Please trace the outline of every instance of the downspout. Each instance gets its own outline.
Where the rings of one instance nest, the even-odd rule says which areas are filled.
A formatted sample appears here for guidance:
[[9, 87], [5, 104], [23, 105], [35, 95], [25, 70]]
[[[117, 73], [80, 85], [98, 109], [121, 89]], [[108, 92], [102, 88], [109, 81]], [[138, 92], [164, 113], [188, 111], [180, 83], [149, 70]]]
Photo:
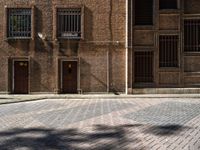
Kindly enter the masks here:
[[125, 50], [126, 48], [125, 53], [125, 58], [126, 56], [125, 61], [125, 94], [128, 94], [128, 0], [126, 0], [126, 29], [125, 33], [126, 31], [125, 37], [125, 41], [126, 39], [125, 44]]
[[110, 80], [108, 79], [110, 78], [109, 75], [110, 77], [109, 73], [110, 75], [109, 68], [109, 49], [107, 49], [107, 93], [109, 93], [110, 86], [109, 85]]
[[109, 94], [110, 90], [110, 61], [113, 61], [109, 59], [113, 59], [110, 57], [111, 49], [112, 51], [111, 47], [113, 43], [112, 44], [113, 40], [112, 25], [112, 14], [113, 8], [112, 4], [113, 0], [110, 0], [110, 7], [109, 20], [109, 24], [110, 36], [110, 40], [111, 42], [109, 44], [109, 48], [107, 50], [107, 91]]

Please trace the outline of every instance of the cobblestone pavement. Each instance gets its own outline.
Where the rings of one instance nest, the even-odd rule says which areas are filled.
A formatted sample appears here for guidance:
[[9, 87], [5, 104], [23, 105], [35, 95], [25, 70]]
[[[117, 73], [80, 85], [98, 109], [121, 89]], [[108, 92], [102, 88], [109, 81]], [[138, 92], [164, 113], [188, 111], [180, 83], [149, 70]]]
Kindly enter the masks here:
[[11, 104], [0, 105], [0, 150], [200, 150], [200, 98], [151, 98], [128, 98], [122, 99], [112, 98], [108, 99], [104, 98], [84, 99], [46, 99], [38, 101], [26, 102]]

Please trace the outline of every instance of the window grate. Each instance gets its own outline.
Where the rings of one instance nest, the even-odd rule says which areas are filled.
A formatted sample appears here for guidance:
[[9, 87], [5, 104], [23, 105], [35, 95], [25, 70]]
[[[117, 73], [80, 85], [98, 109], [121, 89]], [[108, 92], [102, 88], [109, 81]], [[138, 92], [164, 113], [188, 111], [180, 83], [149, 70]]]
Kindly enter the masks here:
[[177, 9], [177, 0], [160, 0], [159, 3], [159, 8], [162, 9]]
[[135, 52], [135, 83], [149, 83], [153, 82], [153, 52], [149, 51], [144, 51], [142, 52]]
[[189, 20], [184, 20], [184, 50], [187, 52], [200, 52], [200, 20], [198, 19], [187, 19]]
[[162, 67], [178, 67], [178, 36], [176, 35], [161, 35], [159, 38], [159, 66]]
[[23, 9], [15, 8], [9, 8], [7, 12], [7, 25], [8, 23], [7, 34], [8, 38], [16, 38], [31, 37], [31, 9], [27, 8], [21, 8]]
[[81, 8], [62, 8], [57, 10], [57, 24], [58, 28], [57, 31], [58, 33], [58, 37], [73, 38], [81, 38]]

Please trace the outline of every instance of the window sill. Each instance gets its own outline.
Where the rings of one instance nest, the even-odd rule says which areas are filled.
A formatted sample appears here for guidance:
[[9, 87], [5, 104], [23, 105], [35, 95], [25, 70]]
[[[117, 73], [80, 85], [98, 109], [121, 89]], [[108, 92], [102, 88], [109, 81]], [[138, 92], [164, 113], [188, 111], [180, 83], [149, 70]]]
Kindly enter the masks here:
[[58, 37], [58, 39], [63, 40], [81, 40], [83, 38], [81, 37]]
[[6, 40], [31, 40], [33, 38], [31, 37], [7, 37]]
[[178, 67], [160, 67], [159, 70], [159, 72], [179, 72], [180, 70], [180, 68]]
[[134, 29], [145, 30], [153, 30], [154, 29], [154, 25], [134, 25]]
[[159, 12], [161, 14], [176, 14], [180, 13], [180, 9], [160, 9]]
[[145, 82], [147, 83], [143, 82], [135, 82], [133, 83], [133, 87], [138, 88], [145, 88], [143, 87], [150, 88], [155, 87], [155, 83], [153, 81], [151, 82]]
[[184, 56], [200, 56], [200, 51], [198, 52], [184, 52]]

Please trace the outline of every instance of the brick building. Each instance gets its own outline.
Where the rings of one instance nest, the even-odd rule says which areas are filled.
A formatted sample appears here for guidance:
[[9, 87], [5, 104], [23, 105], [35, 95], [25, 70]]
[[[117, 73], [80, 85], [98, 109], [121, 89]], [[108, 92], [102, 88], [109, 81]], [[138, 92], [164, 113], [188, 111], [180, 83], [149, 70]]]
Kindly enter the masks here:
[[125, 31], [126, 25], [125, 21], [126, 15], [126, 9], [124, 1], [118, 0], [80, 0], [5, 0], [1, 0], [0, 7], [0, 15], [2, 19], [0, 26], [0, 62], [1, 66], [0, 73], [0, 91], [12, 93], [67, 93], [88, 92], [104, 92], [113, 91], [125, 92]]
[[45, 0], [1, 0], [0, 7], [0, 14], [1, 18], [0, 27], [0, 93], [69, 93], [88, 92], [101, 93], [111, 92], [136, 93], [138, 88], [142, 89], [149, 88], [155, 90], [155, 88], [181, 88], [196, 87], [200, 86], [200, 52], [200, 2], [197, 0], [132, 0]]
[[[133, 10], [129, 14], [129, 49], [128, 53], [129, 59], [129, 80], [128, 85], [130, 93], [145, 92], [152, 92], [173, 93], [178, 91], [183, 92], [192, 90], [194, 92], [199, 92], [200, 80], [200, 44], [199, 46], [200, 38], [200, 0], [136, 0], [134, 1], [130, 1], [129, 10]], [[146, 86], [152, 88], [147, 91], [143, 90]], [[140, 87], [140, 91], [136, 89]]]

